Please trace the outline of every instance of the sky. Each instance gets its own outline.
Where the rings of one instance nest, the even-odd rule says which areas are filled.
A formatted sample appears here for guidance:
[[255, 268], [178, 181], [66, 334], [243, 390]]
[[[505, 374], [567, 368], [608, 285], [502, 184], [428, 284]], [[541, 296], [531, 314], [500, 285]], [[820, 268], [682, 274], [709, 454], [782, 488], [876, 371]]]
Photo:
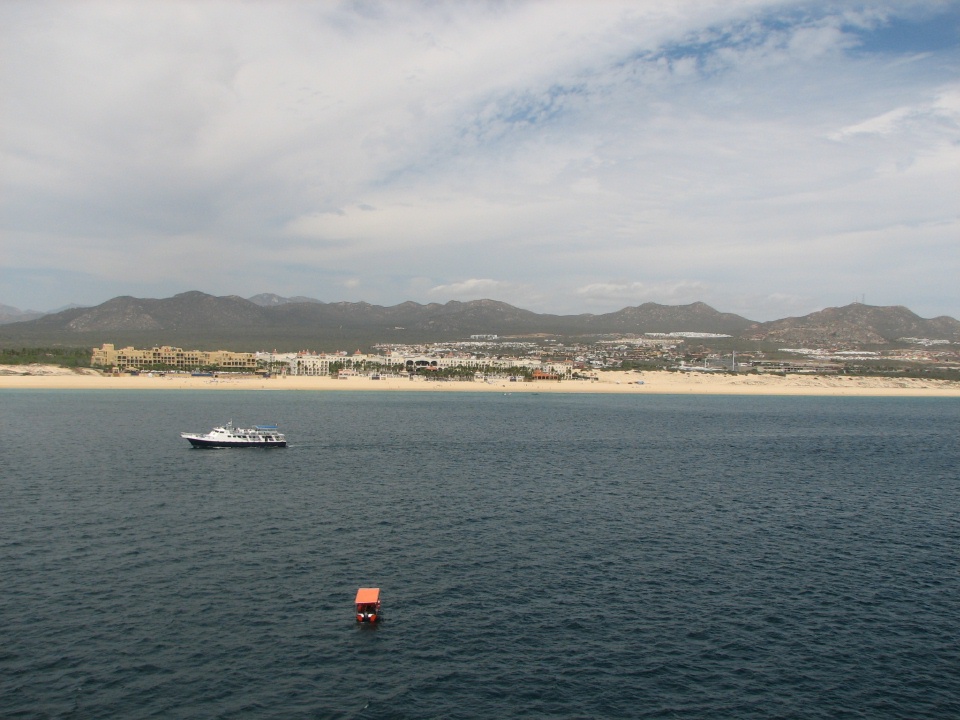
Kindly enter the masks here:
[[261, 293], [386, 305], [492, 298], [540, 313], [603, 313], [648, 302], [676, 305], [698, 301], [760, 321], [854, 303], [905, 306], [924, 317], [960, 314], [960, 1], [618, 0], [357, 1], [7, 0], [0, 4], [0, 304], [45, 312], [71, 304], [96, 305], [120, 295], [160, 298], [191, 290], [246, 297]]

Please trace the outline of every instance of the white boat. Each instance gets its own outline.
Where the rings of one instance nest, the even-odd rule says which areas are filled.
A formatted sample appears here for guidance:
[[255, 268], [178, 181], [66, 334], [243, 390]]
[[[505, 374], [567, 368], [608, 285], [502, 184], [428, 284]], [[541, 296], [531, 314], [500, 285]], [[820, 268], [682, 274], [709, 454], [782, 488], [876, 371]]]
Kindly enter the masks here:
[[286, 447], [287, 443], [284, 435], [279, 432], [277, 425], [258, 425], [251, 428], [237, 428], [231, 421], [221, 427], [214, 427], [208, 434], [201, 434], [182, 432], [181, 437], [187, 440], [196, 448], [221, 448], [254, 447], [268, 448], [277, 447]]

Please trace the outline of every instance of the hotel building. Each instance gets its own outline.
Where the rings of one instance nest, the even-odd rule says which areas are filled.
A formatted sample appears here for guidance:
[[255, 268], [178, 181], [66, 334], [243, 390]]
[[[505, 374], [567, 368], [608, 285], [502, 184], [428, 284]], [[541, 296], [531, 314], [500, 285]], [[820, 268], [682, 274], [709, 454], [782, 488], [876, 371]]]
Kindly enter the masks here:
[[222, 350], [213, 351], [185, 350], [177, 347], [161, 346], [148, 349], [138, 349], [131, 347], [116, 349], [113, 344], [103, 344], [101, 348], [94, 348], [92, 352], [91, 366], [114, 367], [122, 371], [155, 367], [174, 368], [180, 370], [192, 370], [198, 368], [214, 368], [226, 371], [252, 371], [257, 369], [258, 363], [254, 353], [240, 353]]

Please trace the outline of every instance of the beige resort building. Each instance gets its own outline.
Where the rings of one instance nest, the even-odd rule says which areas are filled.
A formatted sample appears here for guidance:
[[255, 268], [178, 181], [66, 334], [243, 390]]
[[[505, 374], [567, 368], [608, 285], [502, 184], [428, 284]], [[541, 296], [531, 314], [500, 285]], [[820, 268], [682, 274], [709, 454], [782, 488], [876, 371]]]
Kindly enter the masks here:
[[257, 369], [258, 363], [254, 353], [240, 353], [222, 350], [213, 351], [185, 350], [176, 347], [162, 346], [145, 349], [129, 347], [118, 349], [112, 344], [103, 344], [101, 348], [93, 348], [91, 366], [114, 367], [122, 371], [130, 369], [140, 369], [157, 366], [172, 367], [184, 370], [212, 367], [228, 371], [252, 371]]

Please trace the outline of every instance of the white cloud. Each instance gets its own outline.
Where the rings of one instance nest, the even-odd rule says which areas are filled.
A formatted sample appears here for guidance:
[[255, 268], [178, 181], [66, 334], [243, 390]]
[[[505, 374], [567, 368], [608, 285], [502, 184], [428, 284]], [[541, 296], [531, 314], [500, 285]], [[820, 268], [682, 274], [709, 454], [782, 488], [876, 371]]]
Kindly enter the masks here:
[[957, 131], [960, 127], [960, 85], [954, 84], [938, 89], [934, 97], [911, 106], [901, 106], [841, 129], [830, 135], [831, 140], [842, 141], [855, 135], [869, 135], [888, 136], [907, 133], [930, 133], [947, 134], [949, 140], [955, 139]]
[[575, 289], [576, 294], [592, 305], [609, 306], [612, 302], [627, 305], [635, 305], [647, 302], [657, 302], [663, 304], [688, 304], [700, 300], [708, 289], [704, 283], [696, 281], [683, 280], [679, 281], [652, 284], [639, 281], [616, 283], [594, 283]]
[[430, 295], [456, 299], [481, 299], [496, 296], [500, 292], [510, 289], [510, 284], [491, 279], [468, 279], [463, 281], [434, 287], [429, 290]]
[[[4, 304], [45, 307], [66, 304], [74, 297], [30, 296], [39, 279], [74, 269], [105, 287], [166, 287], [242, 294], [268, 280], [288, 293], [388, 303], [478, 293], [545, 311], [611, 310], [620, 303], [701, 301], [745, 308], [847, 300], [866, 252], [878, 278], [897, 287], [904, 305], [933, 303], [925, 288], [945, 284], [957, 266], [945, 249], [955, 231], [960, 91], [954, 75], [959, 51], [935, 47], [865, 51], [863, 38], [896, 22], [920, 22], [942, 5], [877, 2], [865, 8], [787, 0], [461, 3], [170, 3], [148, 1], [139, 4], [46, 2], [0, 5], [1, 162], [0, 219]], [[894, 272], [913, 265], [918, 242], [934, 254], [923, 282]], [[90, 295], [96, 287], [63, 282], [64, 292]], [[960, 298], [938, 311], [960, 313]]]

